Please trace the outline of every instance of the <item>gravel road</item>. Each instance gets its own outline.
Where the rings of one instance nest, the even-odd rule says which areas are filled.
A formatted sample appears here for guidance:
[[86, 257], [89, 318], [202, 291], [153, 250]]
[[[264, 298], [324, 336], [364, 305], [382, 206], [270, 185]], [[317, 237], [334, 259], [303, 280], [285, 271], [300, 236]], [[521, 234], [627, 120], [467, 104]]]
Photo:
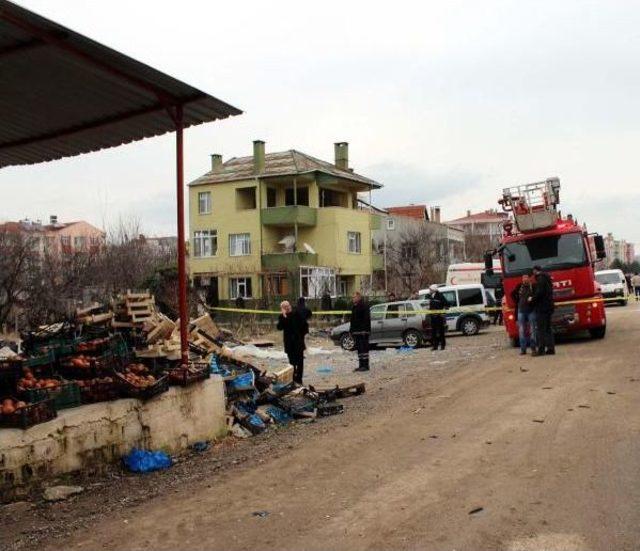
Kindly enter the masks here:
[[577, 338], [558, 346], [556, 357], [521, 357], [508, 346], [502, 330], [493, 328], [476, 338], [451, 337], [446, 353], [423, 349], [407, 354], [382, 350], [374, 353], [371, 374], [352, 374], [355, 358], [342, 352], [310, 358], [307, 364], [308, 381], [319, 385], [367, 381], [367, 395], [346, 400], [344, 415], [303, 423], [243, 441], [228, 439], [202, 454], [186, 456], [171, 470], [142, 477], [127, 475], [115, 468], [92, 480], [80, 480], [89, 490], [61, 504], [44, 504], [37, 500], [0, 508], [0, 548], [28, 549], [37, 543], [43, 549], [282, 549], [429, 549], [580, 550], [637, 549], [640, 538], [640, 407], [640, 369], [637, 359], [640, 310], [636, 304], [609, 310], [609, 331], [603, 342]]

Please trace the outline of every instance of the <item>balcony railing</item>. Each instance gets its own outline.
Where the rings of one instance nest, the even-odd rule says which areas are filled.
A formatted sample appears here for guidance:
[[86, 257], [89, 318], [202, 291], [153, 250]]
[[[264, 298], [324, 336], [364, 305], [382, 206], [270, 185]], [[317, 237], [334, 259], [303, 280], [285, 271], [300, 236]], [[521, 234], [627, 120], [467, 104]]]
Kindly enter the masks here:
[[317, 219], [317, 209], [311, 207], [300, 205], [295, 206], [287, 206], [263, 208], [261, 211], [261, 219], [263, 224], [269, 226], [273, 226], [286, 227], [296, 225], [304, 227], [311, 227], [316, 225]]
[[287, 271], [298, 268], [301, 266], [317, 266], [318, 262], [318, 256], [316, 253], [302, 252], [294, 252], [290, 253], [278, 253], [262, 254], [262, 265], [264, 270], [280, 270]]

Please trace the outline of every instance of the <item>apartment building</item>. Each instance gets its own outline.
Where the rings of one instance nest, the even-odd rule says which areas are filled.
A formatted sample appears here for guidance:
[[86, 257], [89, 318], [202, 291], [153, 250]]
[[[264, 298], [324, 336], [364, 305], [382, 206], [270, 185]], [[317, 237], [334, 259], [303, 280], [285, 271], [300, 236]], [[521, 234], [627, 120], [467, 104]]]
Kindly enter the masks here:
[[56, 215], [51, 215], [47, 225], [38, 220], [23, 219], [17, 222], [7, 222], [0, 224], [0, 230], [15, 233], [21, 233], [32, 241], [33, 249], [41, 255], [52, 254], [94, 253], [99, 251], [104, 245], [106, 235], [104, 231], [84, 221], [60, 222]]
[[302, 296], [315, 299], [326, 293], [334, 297], [348, 295], [357, 289], [369, 290], [373, 266], [381, 263], [380, 255], [373, 253], [371, 234], [380, 225], [380, 218], [374, 211], [360, 208], [358, 194], [369, 194], [382, 185], [349, 169], [348, 144], [344, 142], [334, 144], [334, 162], [330, 163], [295, 150], [266, 154], [264, 141], [254, 141], [252, 156], [233, 158], [223, 163], [222, 155], [212, 155], [211, 170], [189, 184], [190, 273], [196, 287], [206, 289], [209, 300], [218, 301]]

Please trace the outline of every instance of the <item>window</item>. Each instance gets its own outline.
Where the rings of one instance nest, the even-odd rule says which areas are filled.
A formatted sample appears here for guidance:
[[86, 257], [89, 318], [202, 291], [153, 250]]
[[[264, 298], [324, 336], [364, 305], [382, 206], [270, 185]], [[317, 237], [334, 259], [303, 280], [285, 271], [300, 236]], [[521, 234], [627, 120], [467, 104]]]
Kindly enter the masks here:
[[275, 188], [268, 187], [267, 190], [267, 207], [270, 208], [276, 207], [277, 199], [277, 192]]
[[361, 253], [361, 236], [360, 232], [348, 232], [348, 253]]
[[229, 234], [229, 256], [246, 256], [251, 254], [251, 250], [250, 233], [242, 233], [240, 234]]
[[397, 319], [405, 316], [405, 304], [391, 304], [387, 306], [386, 319]]
[[390, 230], [395, 230], [395, 220], [392, 218], [387, 218], [387, 229]]
[[347, 207], [347, 199], [348, 197], [346, 193], [340, 192], [334, 190], [323, 188], [319, 188], [319, 203], [320, 207]]
[[550, 270], [566, 269], [583, 266], [588, 262], [582, 236], [579, 232], [554, 236], [533, 238], [505, 245], [502, 252], [505, 270], [505, 275], [520, 275], [527, 272], [535, 265], [540, 265], [543, 269]]
[[483, 301], [482, 288], [472, 288], [470, 289], [458, 289], [459, 306], [463, 306], [482, 305]]
[[211, 192], [207, 191], [208, 192], [198, 192], [198, 214], [210, 214], [212, 211]]
[[236, 190], [236, 208], [239, 210], [256, 209], [256, 187], [255, 187], [240, 188]]
[[446, 291], [442, 292], [443, 295], [449, 307], [457, 307], [457, 303], [456, 292], [452, 290], [453, 291]]
[[289, 282], [287, 274], [283, 273], [274, 273], [264, 275], [264, 295], [268, 297], [279, 296], [285, 296], [289, 294]]
[[237, 299], [238, 297], [247, 298], [252, 298], [252, 281], [250, 277], [242, 277], [238, 278], [229, 278], [230, 299]]
[[194, 257], [211, 257], [217, 255], [217, 230], [202, 230], [200, 231], [194, 231], [193, 243]]
[[402, 260], [414, 260], [418, 258], [418, 253], [416, 244], [405, 243], [400, 245], [400, 256]]
[[306, 187], [298, 187], [296, 191], [296, 196], [297, 201], [294, 201], [294, 192], [293, 188], [287, 188], [285, 191], [285, 205], [300, 205], [309, 206], [309, 188], [305, 186]]
[[74, 249], [78, 250], [82, 250], [85, 249], [86, 241], [86, 237], [82, 236], [75, 236], [74, 239]]
[[379, 305], [381, 306], [375, 306], [371, 307], [370, 312], [370, 318], [372, 321], [385, 319], [384, 318], [385, 316], [385, 312], [387, 307], [383, 305]]
[[101, 242], [101, 239], [98, 237], [90, 237], [90, 243], [91, 247], [96, 247], [100, 246]]
[[327, 293], [332, 297], [336, 297], [336, 279], [335, 270], [325, 267], [300, 267], [300, 283], [301, 295], [306, 298], [320, 298]]
[[60, 238], [61, 246], [64, 248], [70, 248], [71, 246], [71, 237], [69, 236], [61, 236]]

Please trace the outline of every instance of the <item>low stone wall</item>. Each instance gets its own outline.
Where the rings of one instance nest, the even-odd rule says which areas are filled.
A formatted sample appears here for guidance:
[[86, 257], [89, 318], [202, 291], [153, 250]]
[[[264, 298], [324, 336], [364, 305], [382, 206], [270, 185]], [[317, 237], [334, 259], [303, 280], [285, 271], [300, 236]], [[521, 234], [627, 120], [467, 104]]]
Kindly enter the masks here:
[[0, 429], [0, 497], [9, 497], [22, 487], [39, 479], [76, 471], [100, 471], [105, 463], [117, 460], [134, 446], [149, 449], [160, 449], [175, 453], [200, 440], [210, 440], [226, 434], [224, 384], [220, 377], [212, 376], [210, 380], [187, 387], [171, 387], [169, 391], [145, 402], [135, 399], [125, 399], [88, 405], [61, 411], [56, 419], [24, 430]]

